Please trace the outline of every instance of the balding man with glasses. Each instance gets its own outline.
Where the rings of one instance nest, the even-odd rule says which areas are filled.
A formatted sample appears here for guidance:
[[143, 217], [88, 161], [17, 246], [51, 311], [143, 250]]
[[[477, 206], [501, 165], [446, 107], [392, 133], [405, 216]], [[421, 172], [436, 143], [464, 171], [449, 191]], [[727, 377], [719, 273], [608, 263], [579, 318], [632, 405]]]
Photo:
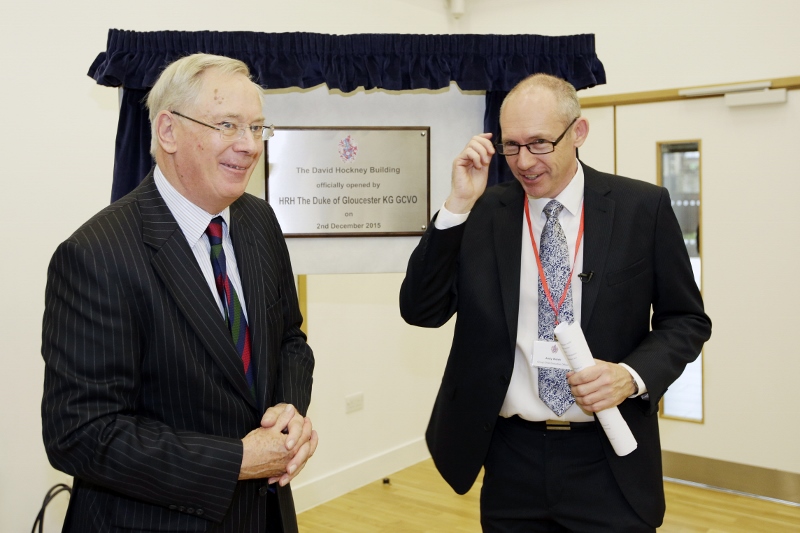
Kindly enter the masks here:
[[166, 68], [148, 95], [155, 168], [134, 191], [94, 216], [58, 247], [50, 263], [45, 299], [42, 353], [46, 364], [42, 408], [44, 442], [51, 464], [75, 478], [64, 528], [65, 532], [158, 531], [290, 532], [298, 530], [289, 484], [313, 454], [319, 441], [306, 414], [310, 400], [314, 357], [300, 328], [302, 322], [289, 257], [276, 217], [267, 203], [244, 192], [272, 129], [263, 117], [261, 93], [243, 62], [219, 56], [197, 54], [177, 60]]
[[[500, 118], [502, 138], [494, 145], [491, 133], [474, 136], [453, 163], [451, 193], [411, 257], [400, 295], [401, 314], [409, 324], [435, 328], [457, 315], [453, 343], [425, 438], [439, 472], [458, 493], [466, 493], [484, 467], [480, 520], [485, 532], [537, 531], [651, 532], [662, 523], [665, 509], [657, 415], [659, 400], [670, 385], [699, 353], [711, 330], [667, 190], [643, 182], [598, 172], [576, 158], [590, 130], [572, 85], [549, 75], [534, 75], [520, 82], [504, 100]], [[554, 328], [561, 323], [579, 323], [597, 364], [578, 372], [568, 372], [555, 358]], [[639, 445], [632, 453], [618, 457], [594, 414], [617, 406]], [[488, 166], [494, 153], [504, 155], [516, 179], [487, 189]]]

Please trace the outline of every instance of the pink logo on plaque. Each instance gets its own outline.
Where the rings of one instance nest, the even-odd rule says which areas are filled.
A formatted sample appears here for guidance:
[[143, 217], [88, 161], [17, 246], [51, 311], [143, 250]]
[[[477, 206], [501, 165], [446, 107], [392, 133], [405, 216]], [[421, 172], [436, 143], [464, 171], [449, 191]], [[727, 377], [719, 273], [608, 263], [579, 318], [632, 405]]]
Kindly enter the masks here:
[[556, 345], [553, 345], [551, 348], [551, 352], [554, 354], [558, 352], [558, 349]]
[[358, 151], [358, 147], [354, 139], [349, 135], [348, 136], [339, 141], [339, 153], [340, 157], [343, 162], [353, 162], [355, 159]]

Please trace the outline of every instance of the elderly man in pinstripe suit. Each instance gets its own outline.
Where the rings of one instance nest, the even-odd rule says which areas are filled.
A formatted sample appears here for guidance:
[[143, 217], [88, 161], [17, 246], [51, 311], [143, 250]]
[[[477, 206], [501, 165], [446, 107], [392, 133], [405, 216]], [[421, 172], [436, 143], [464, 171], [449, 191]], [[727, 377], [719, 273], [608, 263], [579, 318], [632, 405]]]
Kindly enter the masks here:
[[246, 64], [228, 58], [198, 54], [175, 61], [164, 71], [148, 97], [156, 166], [136, 190], [97, 214], [57, 248], [48, 269], [42, 351], [46, 365], [42, 411], [44, 440], [50, 463], [74, 477], [74, 487], [63, 531], [92, 532], [129, 531], [297, 531], [289, 483], [314, 453], [318, 438], [305, 414], [310, 401], [314, 358], [304, 335], [288, 253], [277, 220], [267, 203], [243, 192], [263, 150], [264, 121], [260, 90], [250, 79]]

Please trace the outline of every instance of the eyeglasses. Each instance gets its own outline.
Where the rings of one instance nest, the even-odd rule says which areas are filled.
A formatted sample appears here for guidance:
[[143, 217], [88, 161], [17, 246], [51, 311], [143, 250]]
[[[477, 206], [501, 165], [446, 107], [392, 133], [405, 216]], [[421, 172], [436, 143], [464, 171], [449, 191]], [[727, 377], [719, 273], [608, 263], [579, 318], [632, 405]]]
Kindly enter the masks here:
[[258, 139], [260, 137], [262, 141], [266, 141], [274, 135], [274, 126], [252, 125], [232, 123], [233, 122], [223, 121], [214, 125], [208, 124], [182, 114], [176, 111], [169, 111], [173, 114], [199, 124], [218, 131], [222, 140], [228, 142], [233, 142], [240, 139], [244, 136], [245, 131], [250, 131], [254, 139]]
[[513, 142], [496, 143], [497, 153], [501, 155], [510, 156], [519, 154], [521, 147], [526, 147], [531, 154], [538, 155], [548, 154], [554, 151], [556, 146], [564, 137], [571, 126], [576, 122], [578, 117], [575, 117], [559, 137], [554, 141], [549, 141], [538, 139], [530, 143], [520, 145]]

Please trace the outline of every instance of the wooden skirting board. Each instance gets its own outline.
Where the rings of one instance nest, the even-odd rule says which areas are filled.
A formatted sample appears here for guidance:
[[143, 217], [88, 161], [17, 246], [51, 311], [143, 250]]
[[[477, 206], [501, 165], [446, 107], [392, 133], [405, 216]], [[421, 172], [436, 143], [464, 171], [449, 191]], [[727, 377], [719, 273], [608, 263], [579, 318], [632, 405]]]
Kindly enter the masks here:
[[707, 458], [662, 450], [663, 471], [664, 477], [679, 481], [687, 481], [713, 487], [782, 501], [800, 505], [800, 474]]

